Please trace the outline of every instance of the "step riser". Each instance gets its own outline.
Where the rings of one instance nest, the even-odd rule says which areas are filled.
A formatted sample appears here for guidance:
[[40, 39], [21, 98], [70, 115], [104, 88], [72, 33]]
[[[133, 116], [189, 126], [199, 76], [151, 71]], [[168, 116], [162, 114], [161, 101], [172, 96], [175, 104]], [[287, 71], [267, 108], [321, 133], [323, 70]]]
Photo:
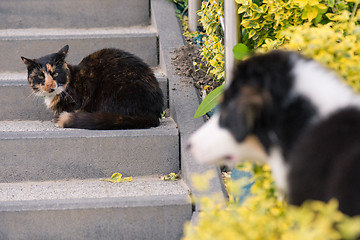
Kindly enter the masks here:
[[[0, 133], [0, 182], [36, 181], [66, 179], [104, 178], [109, 177], [115, 172], [120, 172], [126, 176], [161, 175], [179, 171], [179, 147], [178, 142], [179, 138], [175, 123], [171, 119], [162, 120], [161, 127], [141, 130], [131, 130], [101, 131], [53, 129], [51, 122], [47, 129], [41, 131], [5, 132]], [[32, 129], [26, 125], [22, 122], [23, 129]], [[43, 127], [46, 123], [41, 123]]]
[[34, 27], [45, 28], [82, 28], [101, 27], [142, 25], [149, 24], [149, 1], [147, 0], [94, 0], [79, 0], [75, 1], [71, 0], [54, 1], [32, 0], [2, 0], [0, 3], [0, 28], [30, 28]]
[[0, 121], [9, 120], [48, 120], [52, 119], [53, 115], [50, 110], [47, 110], [43, 99], [32, 95], [32, 91], [29, 86], [4, 86], [0, 88], [0, 100], [1, 104], [0, 113]]
[[[53, 115], [51, 111], [46, 108], [45, 104], [43, 99], [38, 97], [34, 95], [31, 89], [26, 80], [22, 80], [21, 82], [14, 82], [6, 83], [0, 79], [0, 101], [1, 105], [0, 112], [0, 121], [9, 120], [48, 120], [52, 119]], [[162, 90], [164, 97], [164, 109], [168, 108], [167, 93], [168, 93], [167, 88], [168, 88], [167, 79], [163, 77], [158, 77], [157, 79]]]
[[[151, 240], [156, 239], [181, 239], [184, 222], [189, 221], [192, 214], [192, 207], [186, 195], [175, 200], [172, 205], [166, 205], [166, 197], [173, 198], [170, 196], [156, 198], [151, 201], [158, 201], [152, 206], [135, 206], [137, 198], [128, 199], [128, 203], [124, 202], [119, 206], [111, 206], [111, 203], [102, 207], [92, 207], [90, 210], [91, 204], [84, 205], [84, 209], [72, 209], [68, 205], [62, 209], [41, 211], [22, 210], [26, 204], [16, 210], [2, 211], [0, 205], [0, 239], [15, 239], [19, 240], [46, 239], [82, 240], [95, 239], [147, 239]], [[141, 205], [144, 204], [144, 200], [142, 200]]]
[[71, 64], [78, 64], [86, 56], [102, 48], [117, 48], [125, 50], [134, 54], [144, 60], [148, 64], [153, 67], [158, 65], [158, 59], [157, 38], [155, 33], [148, 33], [144, 34], [122, 34], [118, 35], [96, 36], [96, 35], [83, 38], [80, 36], [76, 39], [64, 37], [64, 39], [38, 39], [30, 40], [26, 39], [22, 40], [12, 40], [11, 38], [4, 40], [0, 40], [0, 52], [7, 57], [0, 60], [0, 72], [20, 72], [26, 70], [25, 64], [21, 61], [20, 56], [24, 56], [30, 58], [37, 58], [57, 51], [67, 44], [71, 47], [70, 48], [67, 59], [67, 62]]

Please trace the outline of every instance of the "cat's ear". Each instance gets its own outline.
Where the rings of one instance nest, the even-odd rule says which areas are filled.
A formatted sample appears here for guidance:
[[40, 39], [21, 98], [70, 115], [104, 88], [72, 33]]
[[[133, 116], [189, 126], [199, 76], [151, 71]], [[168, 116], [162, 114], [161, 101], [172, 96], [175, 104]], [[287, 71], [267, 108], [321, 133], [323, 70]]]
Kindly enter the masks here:
[[64, 46], [62, 49], [60, 49], [58, 53], [66, 56], [68, 52], [69, 48], [69, 45]]
[[24, 62], [27, 67], [33, 66], [36, 65], [35, 61], [31, 59], [26, 58], [22, 56], [21, 57], [22, 61]]
[[67, 57], [67, 53], [69, 49], [69, 46], [67, 45], [65, 46], [56, 53], [54, 57], [54, 61], [57, 63], [64, 62], [65, 60], [66, 55]]

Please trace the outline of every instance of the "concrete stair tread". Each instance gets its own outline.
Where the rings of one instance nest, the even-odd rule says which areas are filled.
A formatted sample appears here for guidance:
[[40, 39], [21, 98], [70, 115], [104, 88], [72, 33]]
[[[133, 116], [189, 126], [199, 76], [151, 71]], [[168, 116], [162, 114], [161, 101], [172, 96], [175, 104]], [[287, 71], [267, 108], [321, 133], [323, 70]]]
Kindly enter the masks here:
[[0, 184], [0, 239], [15, 239], [19, 240], [40, 239], [134, 239], [165, 239], [169, 238], [180, 239], [184, 222], [190, 219], [192, 214], [192, 207], [187, 186], [182, 180], [175, 182], [161, 180], [156, 177], [147, 177], [143, 178], [134, 178], [133, 182], [115, 183], [106, 182], [96, 179], [62, 181], [30, 182]]
[[[140, 198], [150, 198], [165, 199], [175, 199], [179, 196], [182, 201], [188, 198], [189, 192], [187, 187], [182, 180], [176, 181], [164, 181], [155, 176], [149, 176], [145, 177], [134, 177], [132, 182], [114, 183], [109, 182], [98, 179], [94, 179], [76, 180], [78, 179], [53, 181], [31, 182], [7, 183], [0, 183], [0, 211], [6, 208], [10, 208], [15, 205], [21, 205], [23, 201], [32, 201], [37, 201], [34, 207], [43, 208], [46, 204], [42, 206], [39, 201], [57, 202], [65, 204], [67, 201], [72, 204], [75, 202], [82, 203], [82, 200], [95, 202], [96, 198], [99, 204], [103, 202], [119, 202], [132, 199], [134, 201]], [[32, 204], [29, 202], [28, 205]]]
[[[146, 129], [113, 130], [89, 130], [83, 129], [63, 128], [59, 128], [55, 126], [53, 122], [49, 121], [0, 121], [0, 139], [2, 139], [7, 135], [16, 137], [18, 135], [16, 133], [20, 134], [24, 134], [28, 133], [28, 135], [22, 135], [19, 137], [23, 138], [26, 136], [32, 136], [31, 134], [37, 135], [40, 134], [45, 134], [41, 136], [44, 138], [49, 137], [55, 137], [57, 133], [61, 136], [66, 136], [70, 137], [73, 135], [78, 138], [81, 137], [87, 137], [94, 136], [92, 137], [103, 136], [129, 136], [144, 135], [142, 136], [151, 135], [177, 134], [176, 123], [170, 118], [163, 118], [159, 126], [154, 128]], [[49, 135], [43, 133], [47, 132], [52, 133]], [[12, 136], [10, 133], [14, 133]]]
[[0, 29], [0, 40], [30, 40], [53, 39], [79, 39], [94, 38], [95, 35], [97, 39], [98, 38], [107, 38], [126, 35], [130, 36], [135, 34], [138, 36], [156, 35], [156, 30], [150, 25], [148, 26], [117, 27], [95, 28], [36, 28], [14, 29]]

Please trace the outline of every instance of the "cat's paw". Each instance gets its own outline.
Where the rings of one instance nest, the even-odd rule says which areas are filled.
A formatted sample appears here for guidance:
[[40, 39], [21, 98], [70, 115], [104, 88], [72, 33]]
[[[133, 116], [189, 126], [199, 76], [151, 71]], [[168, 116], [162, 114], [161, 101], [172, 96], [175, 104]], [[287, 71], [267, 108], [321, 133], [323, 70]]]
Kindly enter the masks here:
[[58, 117], [55, 120], [55, 126], [61, 128], [65, 128], [67, 123], [69, 122], [71, 115], [71, 113], [67, 112], [64, 112], [60, 113]]

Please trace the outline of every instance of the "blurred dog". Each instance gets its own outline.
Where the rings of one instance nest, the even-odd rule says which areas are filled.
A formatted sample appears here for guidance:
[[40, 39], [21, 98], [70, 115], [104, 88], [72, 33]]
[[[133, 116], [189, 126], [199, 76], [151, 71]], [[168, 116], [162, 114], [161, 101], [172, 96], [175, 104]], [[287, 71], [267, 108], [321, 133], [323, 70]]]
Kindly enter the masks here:
[[253, 56], [237, 65], [234, 73], [234, 77], [224, 93], [220, 105], [220, 112], [209, 121], [189, 138], [188, 149], [197, 161], [201, 163], [223, 163], [232, 164], [245, 160], [267, 162], [271, 167], [277, 187], [286, 194], [291, 204], [299, 205], [308, 199], [327, 201], [333, 198], [338, 199], [340, 210], [349, 215], [360, 215], [360, 98], [354, 93], [352, 89], [346, 86], [331, 72], [312, 60], [305, 58], [295, 52], [274, 51], [267, 54]]

